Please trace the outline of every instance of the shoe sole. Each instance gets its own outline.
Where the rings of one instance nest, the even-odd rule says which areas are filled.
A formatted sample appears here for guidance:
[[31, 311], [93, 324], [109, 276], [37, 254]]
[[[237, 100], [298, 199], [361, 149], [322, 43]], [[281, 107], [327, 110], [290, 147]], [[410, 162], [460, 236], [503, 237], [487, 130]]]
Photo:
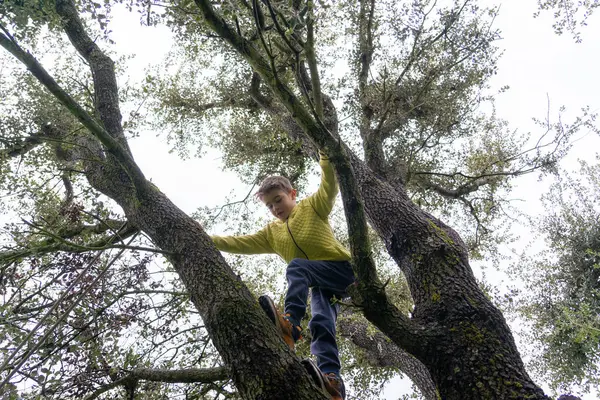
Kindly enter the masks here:
[[278, 312], [276, 307], [272, 299], [269, 296], [261, 295], [258, 300], [259, 304], [268, 317], [279, 330], [280, 328], [279, 323]]
[[325, 382], [322, 374], [320, 370], [312, 359], [302, 359], [301, 363], [304, 367], [307, 372], [311, 377], [316, 385], [323, 391], [326, 392]]

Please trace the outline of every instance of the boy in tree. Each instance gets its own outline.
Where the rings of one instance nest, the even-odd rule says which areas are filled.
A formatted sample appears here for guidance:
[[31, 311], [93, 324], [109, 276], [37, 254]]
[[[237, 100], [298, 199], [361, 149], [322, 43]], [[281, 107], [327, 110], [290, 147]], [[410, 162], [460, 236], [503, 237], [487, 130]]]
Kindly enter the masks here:
[[354, 282], [354, 275], [349, 261], [351, 257], [348, 251], [334, 236], [328, 218], [334, 204], [338, 189], [333, 169], [326, 155], [320, 152], [320, 165], [322, 169], [321, 183], [316, 193], [298, 202], [296, 198], [297, 193], [287, 178], [279, 176], [268, 177], [262, 183], [256, 195], [277, 219], [255, 234], [229, 237], [211, 236], [218, 250], [242, 254], [276, 253], [288, 263], [286, 274], [288, 286], [283, 313], [278, 312], [272, 300], [267, 296], [260, 296], [259, 303], [280, 331], [285, 342], [293, 350], [296, 341], [300, 339], [302, 330], [300, 323], [306, 312], [308, 294], [311, 287], [311, 306], [312, 318], [308, 325], [312, 336], [311, 353], [316, 356], [318, 367], [323, 375], [312, 377], [321, 381], [334, 400], [345, 399], [345, 388], [340, 375], [340, 363], [336, 337], [336, 322], [339, 305], [332, 301], [334, 297], [343, 298], [347, 287]]

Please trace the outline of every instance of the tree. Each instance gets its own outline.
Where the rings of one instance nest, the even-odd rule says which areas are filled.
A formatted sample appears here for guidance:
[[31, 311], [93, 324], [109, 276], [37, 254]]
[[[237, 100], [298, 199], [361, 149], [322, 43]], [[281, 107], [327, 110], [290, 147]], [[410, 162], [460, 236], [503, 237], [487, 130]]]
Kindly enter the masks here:
[[598, 299], [600, 240], [598, 225], [600, 210], [598, 204], [600, 184], [598, 180], [600, 166], [582, 163], [578, 178], [570, 177], [565, 173], [553, 186], [543, 201], [549, 212], [538, 221], [539, 231], [547, 241], [548, 250], [525, 260], [527, 267], [519, 273], [528, 285], [517, 304], [523, 315], [533, 319], [534, 327], [531, 334], [541, 342], [541, 351], [534, 365], [542, 374], [547, 376], [554, 387], [564, 389], [575, 383], [587, 389], [598, 384], [598, 373], [600, 326], [598, 319]]
[[[421, 362], [442, 398], [547, 398], [526, 372], [503, 316], [480, 290], [470, 268], [468, 248], [456, 231], [417, 205], [454, 214], [458, 207], [441, 205], [441, 199], [452, 199], [465, 207], [475, 220], [470, 249], [477, 249], [486, 223], [495, 220], [500, 210], [499, 193], [508, 188], [510, 179], [527, 172], [551, 168], [566, 149], [569, 135], [592, 120], [587, 114], [570, 126], [549, 125], [542, 139], [555, 135], [526, 152], [506, 133], [502, 122], [474, 111], [472, 106], [485, 100], [485, 85], [495, 66], [494, 32], [483, 17], [493, 12], [464, 1], [442, 10], [423, 2], [409, 3], [342, 2], [316, 5], [312, 2], [181, 2], [156, 15], [151, 9], [163, 3], [134, 3], [143, 10], [146, 21], [165, 21], [174, 28], [182, 43], [224, 58], [233, 74], [223, 83], [191, 90], [164, 90], [172, 108], [186, 106], [202, 118], [226, 106], [248, 121], [241, 133], [253, 132], [266, 151], [277, 155], [262, 166], [262, 173], [285, 160], [292, 171], [302, 171], [306, 155], [323, 149], [334, 163], [341, 189], [357, 284], [350, 288], [353, 304], [392, 342]], [[0, 41], [69, 112], [51, 112], [47, 118], [25, 121], [29, 137], [6, 140], [5, 157], [31, 155], [42, 141], [54, 154], [42, 154], [42, 163], [59, 171], [67, 194], [62, 202], [54, 195], [53, 205], [31, 225], [28, 234], [17, 235], [22, 253], [4, 254], [6, 273], [23, 259], [60, 250], [76, 251], [111, 248], [161, 252], [172, 265], [225, 368], [194, 371], [197, 383], [229, 376], [241, 398], [277, 398], [283, 390], [298, 399], [327, 398], [318, 392], [298, 361], [280, 341], [246, 285], [215, 249], [203, 229], [146, 179], [131, 156], [122, 119], [114, 63], [91, 38], [71, 0], [58, 0], [55, 4], [32, 2], [3, 4]], [[87, 79], [69, 95], [32, 56], [20, 47], [17, 38], [27, 40], [43, 26], [62, 30], [91, 70], [92, 90], [87, 90]], [[340, 39], [338, 22], [348, 16], [347, 28], [358, 44], [351, 54], [354, 77], [348, 86], [323, 84], [322, 78], [329, 59], [318, 62], [317, 48]], [[410, 313], [398, 307], [390, 298], [374, 264], [366, 218], [407, 281], [415, 307]], [[112, 381], [100, 391], [122, 384], [133, 397], [138, 380], [158, 377], [140, 369], [121, 373], [108, 364], [101, 377]], [[93, 198], [100, 192], [120, 206], [126, 219], [109, 223], [107, 210]], [[143, 232], [156, 248], [116, 244], [125, 233]], [[84, 207], [95, 206], [94, 213], [80, 213], [74, 205], [71, 179], [84, 186]], [[222, 135], [230, 162], [239, 156], [243, 135]], [[106, 28], [107, 14], [101, 4], [82, 2], [78, 5]], [[101, 282], [113, 261], [88, 260], [97, 270], [93, 283]], [[342, 124], [333, 95], [336, 89], [347, 98], [340, 110], [353, 122]], [[190, 382], [189, 374], [163, 373], [158, 380]], [[101, 234], [100, 245], [80, 233]], [[254, 122], [266, 127], [265, 136], [256, 134]], [[169, 290], [162, 294], [179, 298], [182, 292]], [[210, 102], [188, 101], [190, 93]], [[9, 17], [13, 34], [3, 27]], [[225, 385], [212, 390], [227, 394]], [[52, 268], [44, 258], [42, 270]], [[71, 236], [74, 221], [79, 231]], [[38, 240], [40, 231], [50, 238]], [[398, 45], [398, 52], [384, 51]], [[123, 355], [124, 366], [132, 358]], [[155, 89], [151, 79], [146, 90]], [[43, 286], [32, 291], [43, 294]]]
[[571, 1], [547, 0], [538, 0], [539, 11], [535, 14], [536, 18], [543, 11], [547, 11], [554, 10], [555, 23], [553, 25], [555, 32], [560, 35], [566, 31], [570, 32], [577, 42], [581, 42], [581, 35], [578, 27], [584, 27], [594, 11], [600, 4], [597, 0], [588, 0], [575, 2]]

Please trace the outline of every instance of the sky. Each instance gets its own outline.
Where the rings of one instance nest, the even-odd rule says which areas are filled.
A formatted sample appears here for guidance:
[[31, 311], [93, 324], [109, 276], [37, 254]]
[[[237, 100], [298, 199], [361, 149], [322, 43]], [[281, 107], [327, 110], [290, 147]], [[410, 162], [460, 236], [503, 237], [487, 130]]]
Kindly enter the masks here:
[[[501, 6], [494, 26], [502, 31], [502, 40], [497, 44], [505, 51], [498, 64], [498, 73], [492, 80], [492, 87], [498, 89], [508, 84], [511, 89], [496, 98], [496, 110], [499, 117], [508, 120], [512, 128], [521, 132], [541, 133], [540, 128], [533, 123], [532, 118], [545, 119], [548, 114], [553, 122], [557, 120], [560, 106], [567, 107], [562, 119], [567, 122], [583, 107], [590, 106], [593, 111], [600, 111], [600, 81], [596, 77], [600, 54], [600, 25], [598, 15], [594, 15], [582, 32], [583, 43], [577, 44], [569, 34], [558, 36], [553, 31], [551, 13], [542, 14], [538, 19], [533, 17], [537, 4], [536, 0], [498, 2], [485, 0], [481, 3]], [[233, 188], [240, 188], [239, 194], [248, 191], [233, 173], [223, 171], [219, 153], [210, 149], [201, 159], [182, 160], [175, 154], [169, 154], [161, 140], [152, 132], [147, 132], [130, 143], [136, 160], [146, 175], [182, 209], [190, 213], [199, 207], [220, 205]], [[148, 65], [157, 62], [170, 48], [170, 34], [165, 30], [138, 26], [134, 17], [124, 14], [115, 14], [112, 28], [118, 51], [124, 54], [136, 54], [130, 72], [133, 79]], [[548, 189], [548, 181], [540, 182], [536, 174], [518, 179], [513, 195], [519, 202], [520, 211], [536, 216], [541, 210], [540, 195]], [[600, 138], [594, 133], [583, 131], [578, 134], [574, 147], [561, 166], [568, 169], [577, 169], [577, 159], [593, 161], [600, 146]], [[394, 379], [384, 390], [383, 399], [397, 399], [401, 394], [410, 392], [408, 380]], [[503, 287], [510, 278], [497, 271], [486, 270], [486, 280]], [[519, 252], [531, 243], [523, 238], [512, 245], [508, 252]], [[525, 226], [515, 224], [512, 231], [524, 238], [532, 236]], [[480, 278], [483, 272], [474, 265], [475, 272]], [[596, 395], [589, 395], [583, 399], [593, 399]]]
[[[565, 121], [577, 114], [579, 109], [589, 105], [593, 111], [600, 111], [600, 81], [596, 77], [600, 54], [600, 20], [596, 14], [582, 31], [583, 43], [577, 44], [569, 34], [558, 36], [552, 30], [552, 20], [550, 12], [534, 19], [537, 1], [532, 0], [486, 1], [481, 3], [502, 6], [494, 25], [502, 31], [502, 39], [498, 45], [505, 50], [498, 66], [498, 74], [491, 80], [494, 88], [510, 85], [510, 90], [496, 98], [496, 107], [498, 116], [509, 121], [511, 127], [521, 132], [537, 132], [541, 129], [533, 124], [532, 117], [545, 118], [548, 112], [548, 98], [550, 102], [550, 118], [557, 119], [559, 106], [566, 106]], [[136, 160], [145, 174], [184, 211], [191, 213], [201, 206], [219, 206], [234, 187], [240, 189], [238, 193], [246, 193], [248, 189], [240, 183], [235, 174], [223, 171], [219, 153], [209, 149], [201, 159], [182, 160], [175, 154], [169, 153], [162, 138], [158, 138], [155, 132], [143, 132], [138, 138], [131, 140], [130, 144]], [[139, 26], [136, 15], [116, 12], [111, 25], [116, 52], [135, 56], [129, 67], [130, 78], [134, 80], [143, 78], [145, 66], [159, 62], [171, 47], [171, 37], [166, 29]], [[525, 212], [535, 216], [541, 211], [540, 196], [547, 188], [548, 182], [538, 182], [537, 174], [520, 178], [512, 195], [520, 200], [519, 207]], [[578, 159], [593, 161], [600, 144], [600, 136], [582, 130], [578, 135], [573, 149], [562, 165], [575, 170]], [[407, 393], [407, 381], [395, 380], [385, 388], [384, 398], [395, 399], [402, 393]], [[487, 279], [500, 285], [508, 278], [500, 273], [486, 271]], [[515, 226], [515, 231], [527, 238], [528, 234], [523, 226]], [[513, 245], [515, 251], [529, 243], [523, 240]], [[475, 270], [476, 274], [481, 277], [481, 270]]]

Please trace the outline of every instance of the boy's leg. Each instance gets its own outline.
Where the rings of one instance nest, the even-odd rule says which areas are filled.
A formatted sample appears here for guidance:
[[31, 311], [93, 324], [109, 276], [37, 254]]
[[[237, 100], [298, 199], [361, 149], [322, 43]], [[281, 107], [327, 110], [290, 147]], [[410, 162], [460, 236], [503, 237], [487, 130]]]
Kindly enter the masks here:
[[317, 362], [318, 368], [322, 371], [325, 382], [325, 387], [334, 400], [341, 400], [345, 399], [345, 387], [343, 381], [340, 376], [340, 370], [341, 364], [339, 358], [339, 353], [336, 340], [336, 321], [339, 308], [339, 304], [332, 304], [334, 293], [328, 290], [314, 287], [312, 289], [312, 301], [311, 306], [312, 318], [309, 324], [312, 337], [311, 346], [311, 353], [317, 357]]
[[334, 295], [341, 297], [345, 294], [345, 288], [354, 282], [354, 277], [351, 266], [348, 262], [312, 261], [301, 259], [294, 259], [288, 266], [286, 273], [288, 284], [288, 290], [285, 301], [285, 312], [290, 314], [297, 325], [305, 314], [309, 287], [312, 287], [312, 318], [309, 324], [312, 336], [311, 351], [317, 358], [318, 366], [324, 373], [333, 372], [338, 373], [340, 368], [337, 347], [335, 337], [335, 324], [337, 316], [337, 305], [331, 304], [331, 300]]
[[339, 375], [340, 367], [339, 354], [336, 339], [336, 323], [339, 306], [331, 303], [334, 294], [330, 291], [317, 287], [312, 287], [311, 308], [312, 318], [309, 323], [309, 328], [312, 336], [311, 347], [311, 353], [317, 357], [317, 364], [320, 370], [324, 373], [328, 373], [333, 372]]
[[286, 275], [288, 286], [285, 302], [285, 313], [290, 315], [293, 323], [299, 325], [306, 312], [309, 287], [318, 287], [330, 290], [331, 292], [340, 296], [345, 292], [346, 287], [354, 282], [354, 277], [351, 266], [348, 262], [317, 261], [302, 259], [293, 259], [289, 264], [286, 271]]
[[339, 354], [336, 341], [336, 322], [339, 305], [331, 303], [333, 296], [344, 297], [346, 288], [354, 282], [354, 275], [349, 262], [312, 261], [301, 259], [294, 259], [288, 266], [286, 273], [288, 284], [288, 290], [285, 301], [285, 312], [294, 318], [298, 324], [305, 314], [309, 287], [312, 287], [312, 318], [309, 324], [312, 336], [311, 347], [311, 353], [317, 357], [317, 363], [319, 368], [324, 374], [327, 390], [335, 400], [341, 400], [345, 398], [345, 388], [343, 382], [339, 376], [340, 368]]

